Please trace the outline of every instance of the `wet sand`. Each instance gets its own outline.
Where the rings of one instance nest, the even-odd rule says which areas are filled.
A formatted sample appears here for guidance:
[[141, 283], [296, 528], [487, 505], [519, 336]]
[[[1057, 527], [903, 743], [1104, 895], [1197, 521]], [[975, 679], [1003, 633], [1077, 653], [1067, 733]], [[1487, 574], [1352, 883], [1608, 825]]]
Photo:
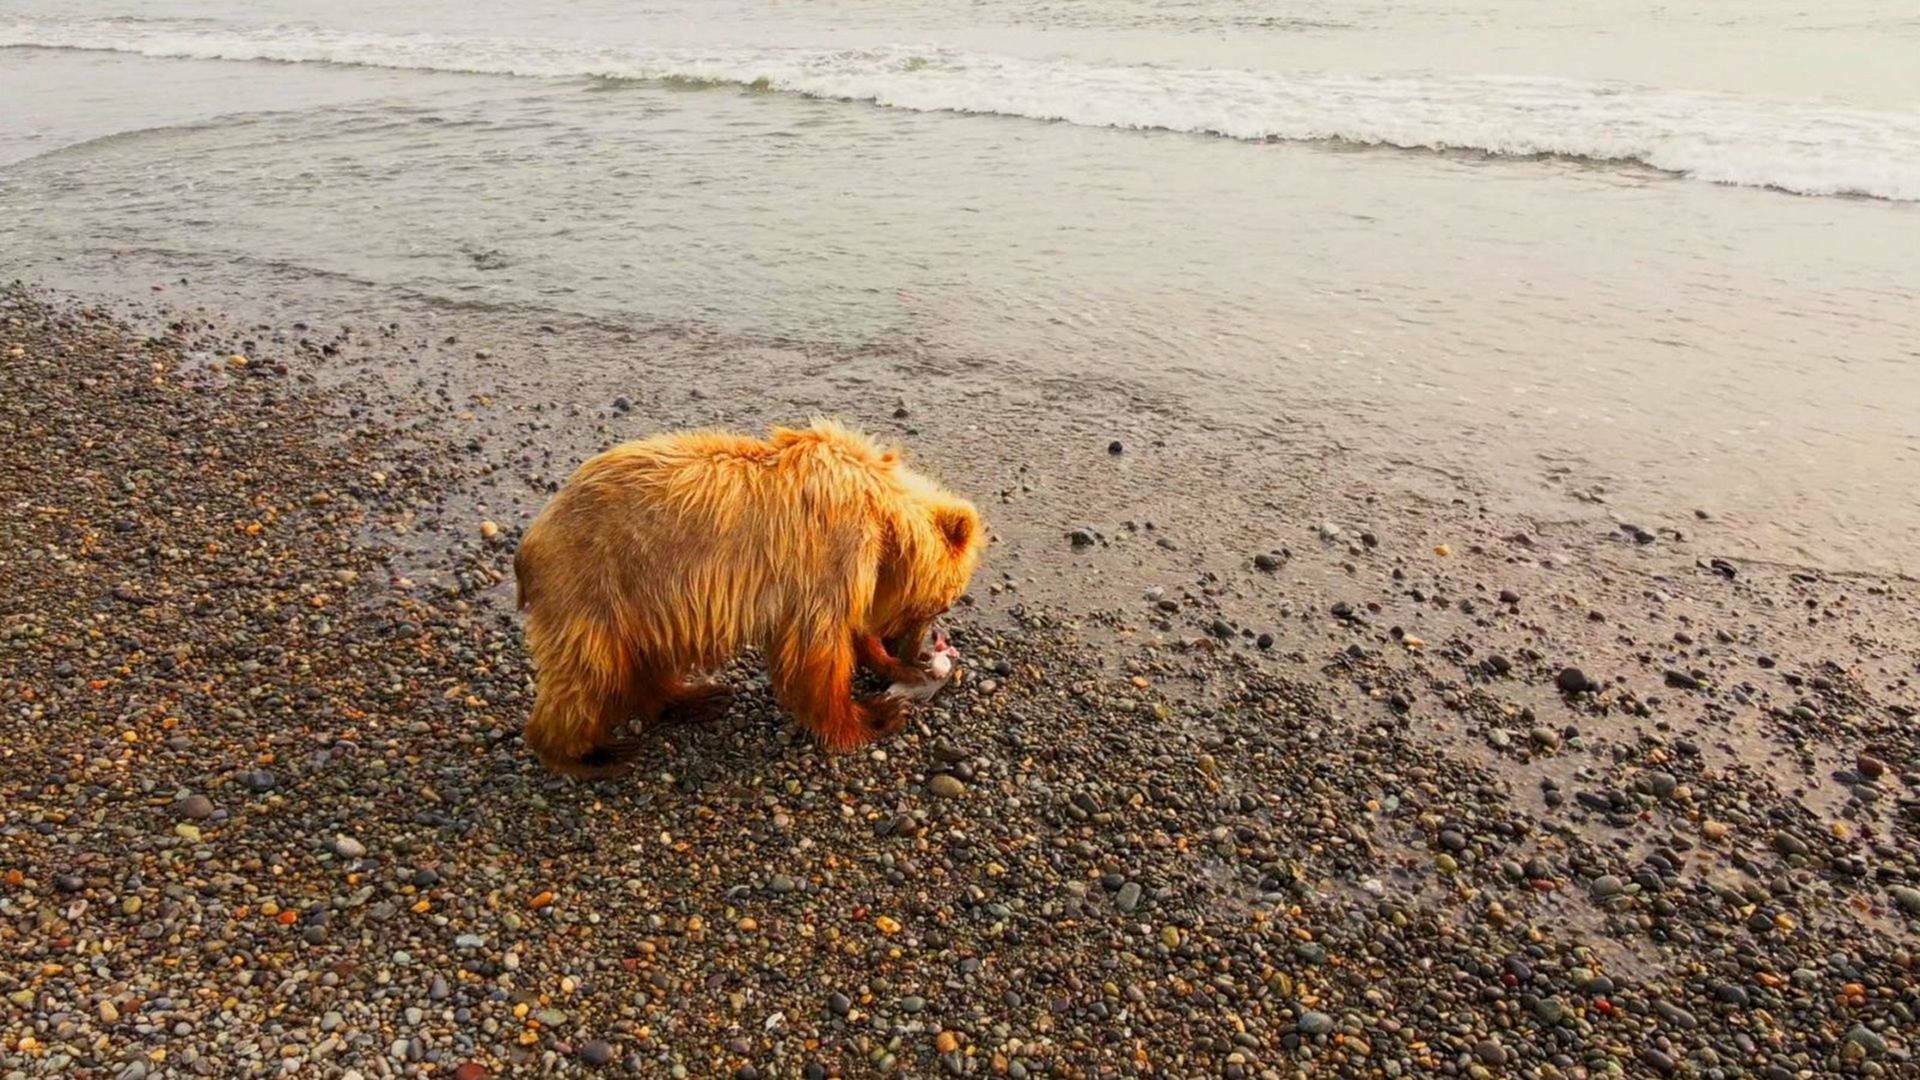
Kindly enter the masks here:
[[[10, 511], [0, 631], [6, 838], [0, 1057], [27, 1075], [318, 1073], [477, 1075], [541, 1067], [703, 1075], [1306, 1075], [1897, 1074], [1911, 1067], [1920, 900], [1920, 584], [1742, 559], [1741, 525], [1714, 515], [1621, 522], [1587, 502], [1552, 520], [1515, 515], [1446, 463], [1361, 454], [1305, 418], [1219, 431], [1152, 392], [1102, 379], [994, 382], [903, 349], [832, 350], [403, 304], [226, 311], [176, 285], [138, 303], [11, 290], [0, 313], [0, 498]], [[579, 459], [621, 438], [698, 423], [757, 428], [829, 412], [891, 437], [986, 510], [997, 541], [953, 632], [971, 669], [877, 754], [823, 758], [782, 720], [750, 664], [727, 674], [746, 692], [723, 721], [656, 733], [658, 757], [628, 781], [583, 786], [544, 775], [517, 744], [529, 677], [508, 603], [512, 538]]]

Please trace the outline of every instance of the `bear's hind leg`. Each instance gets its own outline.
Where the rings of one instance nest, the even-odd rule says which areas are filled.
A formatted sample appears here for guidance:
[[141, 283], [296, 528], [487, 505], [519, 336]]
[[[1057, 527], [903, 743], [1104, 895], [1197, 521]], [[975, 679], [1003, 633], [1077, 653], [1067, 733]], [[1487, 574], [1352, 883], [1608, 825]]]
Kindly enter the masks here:
[[630, 770], [641, 746], [636, 739], [618, 734], [630, 711], [630, 696], [575, 679], [542, 674], [536, 694], [536, 700], [523, 737], [528, 746], [552, 771], [582, 779], [599, 779], [619, 776]]
[[695, 723], [718, 719], [726, 713], [733, 699], [733, 690], [717, 682], [694, 681], [690, 682], [677, 682], [668, 689], [659, 716], [660, 723]]
[[702, 719], [724, 710], [731, 693], [718, 685], [684, 683], [677, 677], [636, 663], [620, 693], [604, 698], [588, 726], [589, 747], [580, 754], [577, 768], [563, 770], [573, 775], [592, 778], [615, 777], [630, 771], [644, 746], [639, 734], [658, 723]]
[[635, 683], [634, 670], [615, 633], [603, 625], [580, 619], [553, 624], [536, 611], [529, 621], [529, 643], [537, 674], [536, 699], [522, 736], [526, 745], [553, 771], [585, 780], [618, 776], [629, 771], [642, 744], [623, 733], [623, 726], [644, 702]]

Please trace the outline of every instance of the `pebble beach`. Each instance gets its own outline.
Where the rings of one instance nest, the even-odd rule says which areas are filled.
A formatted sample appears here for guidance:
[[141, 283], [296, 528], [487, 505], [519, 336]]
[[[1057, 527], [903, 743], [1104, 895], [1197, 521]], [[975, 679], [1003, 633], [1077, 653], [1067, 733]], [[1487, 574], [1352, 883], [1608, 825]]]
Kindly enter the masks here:
[[[225, 320], [178, 297], [131, 307], [14, 284], [0, 298], [0, 856], [0, 1076], [640, 1076], [1800, 1077], [1912, 1075], [1920, 1006], [1920, 583], [1737, 558], [1710, 508], [1683, 522], [1517, 521], [1466, 500], [1298, 496], [1228, 533], [1162, 522], [1036, 523], [1018, 484], [1150, 457], [1155, 439], [1091, 437], [1022, 465], [1024, 480], [972, 489], [997, 527], [1024, 539], [1018, 576], [992, 556], [948, 628], [965, 668], [900, 734], [866, 755], [823, 756], [779, 714], [751, 657], [722, 675], [741, 691], [724, 719], [650, 732], [651, 754], [631, 778], [585, 785], [546, 775], [518, 743], [532, 688], [509, 593], [516, 532], [576, 453], [526, 477], [541, 426], [504, 421], [493, 440], [415, 416], [377, 380], [354, 378], [353, 341], [390, 353], [442, 335], [392, 321], [371, 332]], [[666, 427], [687, 407], [622, 397], [568, 423]], [[936, 456], [953, 445], [935, 422], [922, 440]]]

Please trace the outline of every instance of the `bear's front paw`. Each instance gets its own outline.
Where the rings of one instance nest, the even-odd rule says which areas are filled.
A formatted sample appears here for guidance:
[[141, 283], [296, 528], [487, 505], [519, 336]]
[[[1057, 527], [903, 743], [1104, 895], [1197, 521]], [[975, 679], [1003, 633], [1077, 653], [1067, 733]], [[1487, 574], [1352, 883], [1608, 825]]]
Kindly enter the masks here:
[[888, 696], [904, 700], [923, 701], [930, 699], [952, 679], [958, 668], [959, 652], [940, 637], [933, 651], [922, 654], [921, 663], [913, 669], [913, 678], [905, 680], [897, 680], [890, 685], [887, 692]]
[[865, 725], [875, 739], [894, 734], [905, 726], [907, 700], [889, 692], [865, 700], [860, 704]]

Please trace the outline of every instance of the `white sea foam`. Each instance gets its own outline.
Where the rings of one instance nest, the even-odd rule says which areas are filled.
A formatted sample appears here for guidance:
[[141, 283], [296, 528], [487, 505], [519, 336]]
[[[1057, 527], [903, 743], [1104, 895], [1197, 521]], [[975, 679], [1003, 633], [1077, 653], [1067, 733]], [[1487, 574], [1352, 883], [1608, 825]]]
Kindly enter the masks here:
[[1774, 188], [1809, 195], [1857, 195], [1920, 202], [1920, 112], [1858, 110], [1813, 103], [1541, 78], [1437, 76], [1387, 77], [1083, 64], [904, 46], [835, 50], [760, 48], [695, 49], [483, 38], [350, 33], [297, 27], [231, 29], [200, 23], [119, 19], [52, 21], [21, 19], [0, 26], [0, 46], [100, 50], [160, 57], [325, 63], [546, 78], [585, 77], [706, 82], [914, 110], [992, 114], [1103, 127], [1201, 133], [1246, 140], [1318, 141], [1517, 156], [1551, 155], [1634, 164], [1711, 182]]

